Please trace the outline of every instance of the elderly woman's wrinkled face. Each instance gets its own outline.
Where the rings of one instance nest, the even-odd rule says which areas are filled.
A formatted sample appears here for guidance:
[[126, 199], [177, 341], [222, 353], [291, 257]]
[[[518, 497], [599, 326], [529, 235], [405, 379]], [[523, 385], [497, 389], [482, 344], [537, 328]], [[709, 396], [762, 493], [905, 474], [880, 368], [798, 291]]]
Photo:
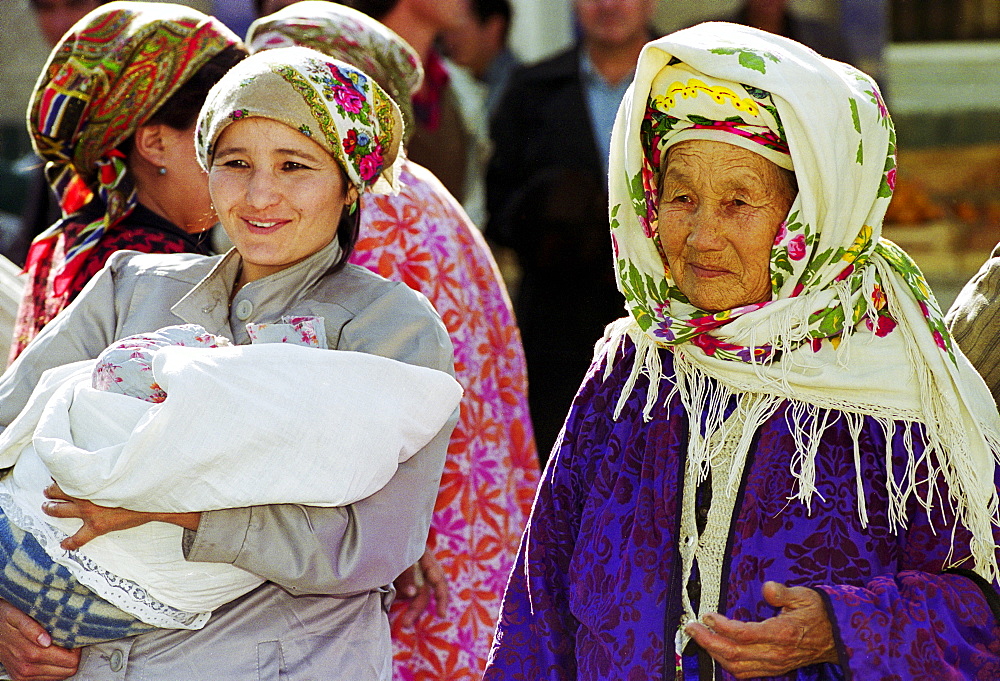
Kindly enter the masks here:
[[659, 237], [674, 283], [695, 307], [714, 312], [766, 301], [771, 295], [770, 253], [779, 226], [786, 216], [795, 196], [791, 174], [756, 153], [726, 143], [693, 139], [670, 147], [661, 183], [658, 226]]
[[248, 118], [233, 123], [224, 129], [216, 143], [209, 179], [210, 192], [220, 222], [243, 259], [242, 284], [289, 267], [322, 249], [334, 239], [344, 206], [358, 196], [348, 186], [338, 162], [318, 144], [291, 127], [267, 118]]

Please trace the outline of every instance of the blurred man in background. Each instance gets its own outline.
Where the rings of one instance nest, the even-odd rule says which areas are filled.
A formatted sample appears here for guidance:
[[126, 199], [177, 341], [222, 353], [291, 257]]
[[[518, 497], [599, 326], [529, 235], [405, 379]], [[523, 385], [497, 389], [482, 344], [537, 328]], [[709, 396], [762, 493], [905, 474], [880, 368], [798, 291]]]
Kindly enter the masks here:
[[29, 0], [29, 4], [33, 12], [34, 17], [39, 30], [49, 45], [54, 47], [70, 27], [92, 10], [105, 3], [97, 0]]
[[832, 59], [849, 63], [854, 63], [849, 43], [835, 25], [828, 22], [799, 15], [789, 9], [787, 0], [746, 0], [735, 14], [720, 17], [720, 20], [747, 25], [779, 35], [791, 38], [812, 48], [822, 55]]
[[463, 19], [461, 26], [443, 33], [442, 40], [446, 54], [457, 64], [467, 69], [485, 89], [485, 104], [488, 114], [494, 112], [511, 74], [520, 64], [507, 44], [512, 18], [512, 8], [509, 0], [471, 0], [470, 10]]
[[608, 230], [607, 195], [608, 150], [615, 113], [631, 80], [641, 48], [652, 37], [651, 24], [657, 0], [575, 0], [574, 7], [581, 37], [571, 49], [541, 63], [515, 71], [493, 119], [490, 133], [495, 147], [487, 176], [488, 238], [516, 253], [522, 273], [515, 304], [528, 364], [529, 399], [540, 456], [545, 459], [556, 438], [573, 397], [591, 360], [594, 344], [601, 336], [605, 325], [623, 314], [624, 301], [616, 287]]

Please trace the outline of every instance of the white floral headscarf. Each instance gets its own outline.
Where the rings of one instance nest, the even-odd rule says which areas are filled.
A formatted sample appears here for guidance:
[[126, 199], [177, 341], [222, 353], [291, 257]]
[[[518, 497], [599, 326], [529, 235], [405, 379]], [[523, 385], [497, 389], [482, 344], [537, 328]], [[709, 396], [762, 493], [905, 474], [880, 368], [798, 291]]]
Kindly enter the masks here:
[[354, 186], [383, 193], [397, 189], [403, 126], [398, 106], [373, 79], [355, 67], [304, 47], [285, 47], [257, 53], [240, 62], [212, 88], [200, 113], [196, 133], [196, 143], [200, 165], [207, 171], [210, 167], [216, 141], [226, 127], [236, 121], [251, 117], [265, 117], [285, 124], [316, 142], [337, 160]]
[[[989, 579], [998, 577], [991, 527], [999, 517], [993, 478], [996, 451], [1000, 451], [1000, 417], [983, 381], [951, 341], [938, 306], [917, 266], [902, 250], [879, 235], [895, 181], [895, 131], [875, 82], [853, 67], [824, 58], [799, 43], [745, 26], [708, 22], [648, 43], [639, 58], [635, 79], [619, 110], [612, 137], [609, 178], [611, 230], [617, 275], [631, 316], [609, 327], [605, 353], [627, 335], [637, 344], [637, 360], [618, 409], [625, 403], [640, 372], [652, 378], [645, 414], [661, 396], [659, 347], [673, 350], [677, 389], [695, 423], [706, 423], [707, 432], [690, 433], [689, 462], [706, 469], [724, 438], [711, 438], [727, 422], [726, 407], [734, 399], [744, 434], [752, 434], [787, 399], [801, 418], [790, 463], [800, 486], [788, 494], [808, 504], [815, 491], [814, 453], [833, 411], [847, 418], [856, 434], [865, 415], [876, 418], [889, 429], [900, 423], [921, 423], [927, 436], [923, 461], [930, 481], [943, 477], [952, 495], [946, 502], [920, 497], [924, 482], [898, 480], [889, 490], [895, 528], [905, 527], [908, 499], [928, 507], [945, 502], [972, 533], [976, 569]], [[697, 310], [675, 286], [658, 243], [656, 224], [661, 154], [676, 135], [703, 138], [709, 129], [721, 139], [752, 149], [778, 163], [789, 156], [800, 190], [777, 234], [770, 257], [771, 295], [767, 301], [720, 312]], [[734, 458], [740, 471], [752, 437], [742, 437]], [[868, 522], [862, 494], [858, 513]], [[911, 442], [904, 454], [916, 458]]]

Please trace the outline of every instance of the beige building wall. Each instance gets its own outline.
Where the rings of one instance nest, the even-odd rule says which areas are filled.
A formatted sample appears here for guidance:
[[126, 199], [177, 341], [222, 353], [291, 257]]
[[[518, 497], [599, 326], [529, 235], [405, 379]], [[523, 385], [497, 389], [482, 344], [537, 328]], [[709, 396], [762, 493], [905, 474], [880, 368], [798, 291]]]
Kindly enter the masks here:
[[5, 28], [0, 34], [0, 123], [23, 122], [29, 97], [38, 74], [49, 53], [49, 48], [38, 31], [26, 0], [0, 0], [0, 12]]
[[[0, 21], [5, 28], [0, 33], [0, 124], [20, 124], [24, 119], [28, 102], [37, 77], [49, 54], [49, 48], [38, 31], [27, 0], [0, 0]], [[211, 6], [211, 0], [194, 0], [180, 3], [208, 12]]]

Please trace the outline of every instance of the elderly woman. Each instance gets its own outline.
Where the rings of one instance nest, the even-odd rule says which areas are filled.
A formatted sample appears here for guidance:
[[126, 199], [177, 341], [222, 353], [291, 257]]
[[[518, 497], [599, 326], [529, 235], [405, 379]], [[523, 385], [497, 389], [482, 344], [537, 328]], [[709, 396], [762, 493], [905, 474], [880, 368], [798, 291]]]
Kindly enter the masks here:
[[[433, 577], [432, 559], [437, 556], [451, 592], [447, 608], [437, 602], [439, 612], [450, 621], [446, 628], [432, 617], [414, 618], [428, 608], [425, 599], [398, 600], [391, 614], [397, 678], [413, 678], [425, 673], [454, 678], [482, 676], [502, 594], [530, 509], [539, 474], [527, 402], [527, 383], [523, 351], [510, 302], [487, 245], [455, 199], [428, 170], [408, 159], [401, 166], [399, 194], [366, 196], [362, 198], [361, 238], [350, 260], [387, 278], [404, 283], [426, 295], [442, 317], [455, 348], [456, 377], [465, 389], [461, 415], [450, 444], [424, 564]], [[417, 55], [396, 33], [364, 14], [334, 2], [301, 1], [252, 24], [245, 41], [252, 52], [296, 43], [357, 66], [383, 86], [400, 106], [406, 123], [412, 120], [411, 96], [420, 84], [422, 72]]]
[[611, 153], [611, 217], [616, 269], [631, 315], [611, 325], [574, 404], [543, 480], [505, 599], [486, 679], [741, 678], [825, 679], [993, 678], [1000, 663], [1000, 627], [995, 616], [997, 500], [994, 478], [1000, 420], [984, 385], [946, 333], [939, 309], [912, 260], [878, 233], [894, 181], [894, 131], [872, 79], [784, 38], [727, 23], [693, 27], [647, 44], [616, 122]]
[[194, 121], [209, 89], [246, 54], [238, 37], [217, 20], [187, 7], [167, 3], [111, 2], [95, 10], [76, 23], [53, 50], [36, 85], [28, 113], [28, 126], [36, 152], [46, 163], [46, 174], [66, 217], [37, 237], [29, 250], [26, 264], [27, 280], [14, 331], [10, 359], [15, 358], [44, 325], [77, 296], [87, 282], [116, 250], [128, 249], [151, 253], [210, 253], [209, 242], [201, 235], [217, 221], [208, 195], [206, 178], [193, 153]]
[[[441, 321], [422, 295], [346, 262], [357, 234], [359, 194], [392, 189], [402, 134], [398, 108], [363, 72], [302, 47], [258, 54], [240, 64], [214, 87], [198, 120], [198, 159], [207, 171], [213, 204], [235, 248], [224, 256], [116, 254], [74, 302], [50, 324], [0, 379], [0, 423], [11, 423], [43, 369], [96, 356], [115, 339], [180, 323], [196, 324], [241, 346], [251, 342], [247, 326], [275, 322], [284, 317], [322, 317], [327, 348], [367, 353], [450, 372], [453, 350]], [[455, 414], [429, 443], [400, 466], [381, 490], [347, 507], [323, 508], [299, 504], [256, 505], [202, 512], [151, 514], [97, 506], [51, 489], [46, 513], [57, 518], [82, 517], [84, 538], [157, 520], [186, 528], [176, 547], [191, 562], [229, 563], [265, 580], [258, 588], [215, 610], [202, 630], [160, 630], [71, 652], [49, 644], [48, 635], [34, 622], [5, 606], [0, 623], [0, 662], [18, 677], [110, 679], [137, 676], [166, 680], [275, 678], [288, 673], [306, 678], [328, 678], [335, 673], [358, 679], [388, 679], [392, 674], [388, 611], [395, 577], [421, 557]], [[286, 384], [270, 393], [276, 404], [298, 386]], [[366, 140], [345, 151], [344, 139]]]

